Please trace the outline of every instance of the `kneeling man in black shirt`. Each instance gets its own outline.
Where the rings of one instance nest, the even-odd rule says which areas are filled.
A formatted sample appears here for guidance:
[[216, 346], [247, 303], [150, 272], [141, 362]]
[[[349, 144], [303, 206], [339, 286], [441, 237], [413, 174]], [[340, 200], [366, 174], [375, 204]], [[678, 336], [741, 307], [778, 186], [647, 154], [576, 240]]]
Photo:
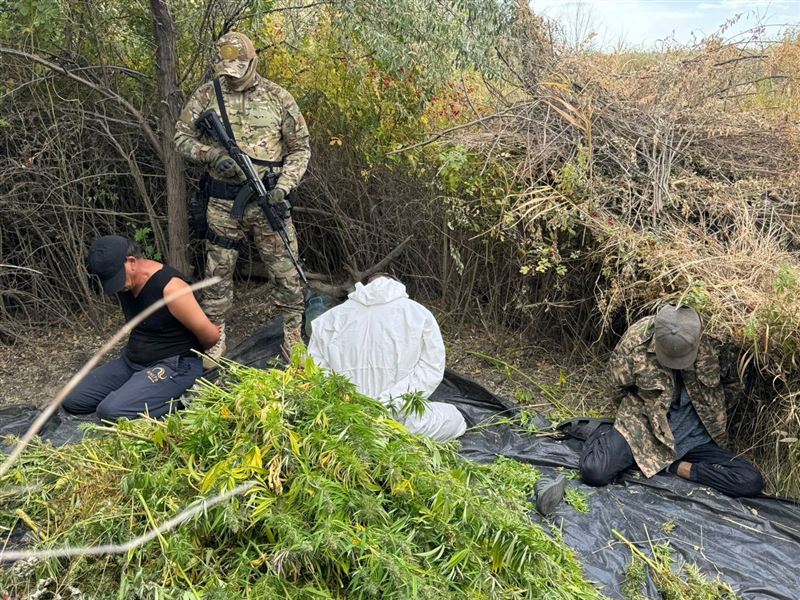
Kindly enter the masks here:
[[[219, 327], [208, 319], [192, 293], [186, 293], [153, 313], [133, 330], [120, 357], [93, 370], [65, 400], [63, 406], [69, 413], [86, 414], [96, 411], [98, 418], [114, 421], [121, 417], [133, 418], [145, 413], [156, 419], [173, 410], [173, 400], [181, 396], [203, 372], [202, 360], [192, 350], [203, 351], [215, 345], [220, 337]], [[135, 243], [119, 236], [100, 237], [89, 248], [88, 271], [99, 278], [105, 293], [117, 296], [127, 322], [131, 320], [155, 302], [188, 287], [184, 276], [173, 268], [142, 257]]]

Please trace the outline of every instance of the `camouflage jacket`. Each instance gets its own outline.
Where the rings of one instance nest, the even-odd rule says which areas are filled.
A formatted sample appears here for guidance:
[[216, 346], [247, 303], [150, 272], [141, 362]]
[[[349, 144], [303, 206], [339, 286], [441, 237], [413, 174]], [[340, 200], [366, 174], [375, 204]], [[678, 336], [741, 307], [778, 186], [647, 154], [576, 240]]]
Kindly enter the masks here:
[[[233, 133], [240, 148], [252, 158], [268, 161], [284, 161], [277, 185], [288, 192], [296, 188], [306, 169], [310, 156], [309, 134], [304, 118], [290, 93], [275, 83], [256, 75], [256, 85], [242, 92], [231, 91], [222, 76], [221, 83], [225, 105]], [[220, 114], [212, 82], [207, 82], [198, 88], [185, 105], [176, 124], [175, 144], [182, 156], [191, 161], [207, 163], [212, 146], [223, 148], [211, 140], [201, 136], [195, 127], [195, 121], [200, 114], [211, 107]], [[257, 171], [262, 178], [269, 167], [255, 165]]]
[[[616, 347], [609, 362], [610, 372], [622, 398], [614, 426], [624, 437], [629, 444], [637, 464], [646, 477], [651, 477], [676, 460], [675, 442], [668, 420], [668, 413], [674, 394], [673, 370], [659, 365], [655, 355], [654, 320], [653, 316], [640, 319], [630, 327]], [[682, 372], [684, 382], [695, 409], [711, 438], [718, 444], [723, 445], [727, 439], [725, 397], [720, 378], [719, 346], [714, 339], [704, 335], [702, 339], [695, 364]]]

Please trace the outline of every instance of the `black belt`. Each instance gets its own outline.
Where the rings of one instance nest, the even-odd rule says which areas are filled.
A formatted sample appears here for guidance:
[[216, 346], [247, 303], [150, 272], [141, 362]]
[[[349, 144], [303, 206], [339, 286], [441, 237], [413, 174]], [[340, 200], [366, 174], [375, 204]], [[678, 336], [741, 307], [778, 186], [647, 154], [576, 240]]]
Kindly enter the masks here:
[[[214, 179], [209, 176], [205, 181], [205, 185], [204, 189], [207, 196], [220, 199], [231, 200], [235, 200], [240, 191], [247, 184], [237, 184], [229, 183]], [[268, 191], [274, 188], [278, 178], [277, 174], [273, 173], [268, 173], [262, 180], [265, 186]]]
[[205, 181], [205, 191], [207, 196], [210, 197], [229, 200], [234, 200], [243, 186], [238, 184], [227, 183], [210, 177]]
[[[229, 183], [215, 179], [209, 175], [205, 180], [205, 191], [208, 197], [213, 197], [223, 199], [234, 200], [244, 185]], [[280, 168], [284, 165], [284, 160], [276, 161], [271, 161], [258, 159], [250, 157], [250, 159], [253, 164], [264, 167], [273, 168]], [[268, 172], [262, 179], [268, 190], [273, 189], [279, 173], [274, 172]]]

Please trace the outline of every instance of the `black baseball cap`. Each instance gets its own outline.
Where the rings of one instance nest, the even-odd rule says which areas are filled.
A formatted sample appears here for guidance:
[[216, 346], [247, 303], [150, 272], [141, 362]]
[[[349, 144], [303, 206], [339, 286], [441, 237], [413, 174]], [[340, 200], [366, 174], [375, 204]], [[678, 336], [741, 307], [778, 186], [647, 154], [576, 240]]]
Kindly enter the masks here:
[[123, 237], [115, 235], [108, 235], [99, 238], [92, 243], [89, 250], [87, 264], [89, 273], [98, 277], [106, 294], [112, 295], [122, 290], [126, 282], [125, 262], [128, 254], [129, 241]]

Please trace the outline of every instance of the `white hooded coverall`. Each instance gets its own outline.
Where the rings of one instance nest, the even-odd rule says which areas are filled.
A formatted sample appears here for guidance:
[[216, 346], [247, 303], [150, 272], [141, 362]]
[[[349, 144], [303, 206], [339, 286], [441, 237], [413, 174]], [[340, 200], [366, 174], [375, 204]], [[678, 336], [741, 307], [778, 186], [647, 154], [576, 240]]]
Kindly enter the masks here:
[[[426, 308], [409, 298], [403, 284], [387, 277], [380, 277], [365, 285], [358, 283], [346, 301], [313, 320], [308, 352], [318, 365], [348, 378], [362, 394], [376, 399], [399, 410], [403, 404], [402, 395], [411, 392], [419, 392], [427, 399], [442, 381], [445, 365], [445, 348], [436, 319]], [[450, 404], [431, 402], [422, 416], [412, 415], [398, 417], [411, 432], [442, 441], [461, 436], [466, 428], [465, 420], [457, 408]]]

